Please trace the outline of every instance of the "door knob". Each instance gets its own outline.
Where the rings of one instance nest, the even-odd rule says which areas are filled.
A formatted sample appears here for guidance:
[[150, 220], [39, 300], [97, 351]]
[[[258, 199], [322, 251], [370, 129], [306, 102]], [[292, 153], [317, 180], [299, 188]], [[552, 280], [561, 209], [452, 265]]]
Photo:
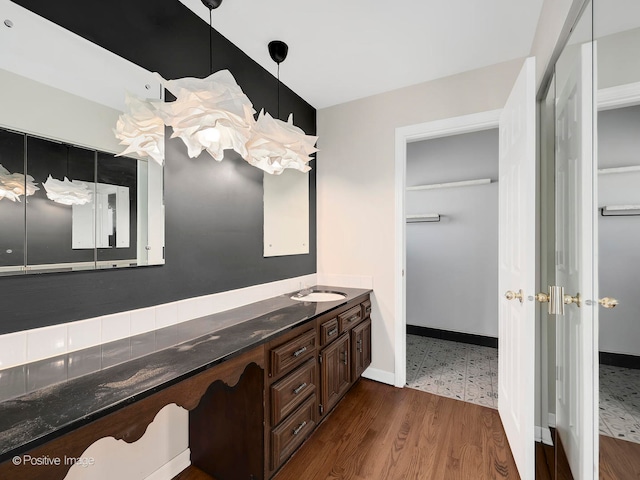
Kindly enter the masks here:
[[615, 308], [619, 303], [617, 299], [609, 297], [605, 297], [603, 298], [598, 300], [598, 303], [605, 308], [610, 309]]
[[563, 300], [565, 305], [576, 304], [579, 308], [581, 305], [581, 298], [579, 293], [578, 293], [574, 296], [573, 296], [566, 294], [564, 295]]
[[507, 300], [511, 300], [518, 299], [522, 304], [524, 300], [524, 296], [522, 290], [517, 291], [519, 292], [514, 292], [510, 290], [508, 290], [504, 295]]
[[549, 302], [549, 294], [545, 293], [536, 293], [538, 294], [534, 295], [534, 300], [535, 300], [541, 303], [545, 303]]

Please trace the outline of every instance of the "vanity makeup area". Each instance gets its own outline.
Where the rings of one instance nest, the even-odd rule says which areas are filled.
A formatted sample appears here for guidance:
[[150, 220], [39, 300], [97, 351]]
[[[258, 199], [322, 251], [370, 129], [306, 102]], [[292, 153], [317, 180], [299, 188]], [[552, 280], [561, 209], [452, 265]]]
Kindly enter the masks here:
[[[0, 200], [0, 279], [3, 293], [1, 334], [37, 332], [43, 340], [63, 323], [70, 333], [46, 355], [38, 356], [31, 338], [25, 334], [25, 359], [0, 368], [0, 478], [65, 478], [75, 461], [90, 461], [84, 451], [101, 438], [112, 437], [130, 444], [141, 440], [166, 406], [174, 403], [188, 411], [188, 443], [192, 465], [179, 478], [188, 478], [189, 472], [211, 478], [271, 478], [358, 379], [371, 361], [370, 289], [316, 286], [301, 292], [292, 288], [242, 301], [240, 289], [309, 276], [316, 272], [315, 217], [315, 171], [265, 175], [231, 151], [220, 164], [207, 157], [189, 159], [180, 140], [166, 138], [165, 166], [147, 157], [123, 156], [112, 131], [124, 106], [125, 91], [162, 102], [166, 94], [154, 71], [166, 78], [205, 77], [209, 68], [209, 26], [178, 1], [140, 2], [58, 2], [54, 5], [30, 0], [0, 0], [3, 18], [0, 75], [4, 87], [0, 95], [0, 174], [19, 179], [17, 189]], [[229, 68], [258, 110], [276, 111], [276, 79], [215, 32], [213, 69]], [[152, 322], [138, 332], [133, 326], [114, 334], [107, 317], [180, 305], [228, 292], [234, 299], [209, 311], [203, 307], [166, 324]], [[294, 113], [297, 125], [308, 134], [315, 133], [315, 109], [283, 85], [280, 102], [283, 111]], [[94, 340], [78, 348], [71, 330], [97, 324], [100, 332], [84, 332]], [[73, 194], [45, 186], [49, 178], [78, 187]]]

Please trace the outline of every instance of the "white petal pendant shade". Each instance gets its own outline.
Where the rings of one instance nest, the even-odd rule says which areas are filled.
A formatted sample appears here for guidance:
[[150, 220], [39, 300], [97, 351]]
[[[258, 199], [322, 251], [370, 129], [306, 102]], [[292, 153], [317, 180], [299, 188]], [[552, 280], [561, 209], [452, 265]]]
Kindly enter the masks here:
[[245, 158], [247, 154], [246, 143], [250, 137], [252, 128], [255, 123], [253, 116], [255, 111], [251, 102], [238, 85], [229, 70], [220, 70], [203, 79], [186, 77], [174, 80], [164, 81], [164, 85], [177, 99], [173, 102], [165, 103], [160, 106], [160, 114], [165, 123], [173, 128], [172, 138], [180, 137], [187, 147], [189, 157], [195, 158], [205, 149], [217, 162], [222, 160], [225, 149], [233, 149]]
[[75, 180], [70, 182], [66, 177], [61, 181], [53, 178], [50, 174], [48, 179], [42, 184], [46, 191], [47, 197], [51, 200], [64, 205], [83, 205], [91, 202], [92, 196], [92, 192], [88, 185], [84, 182]]
[[114, 132], [121, 145], [127, 145], [126, 149], [116, 156], [135, 154], [141, 157], [150, 157], [160, 165], [164, 164], [164, 123], [158, 114], [156, 103], [127, 93], [125, 100], [126, 110], [124, 114], [120, 116]]
[[318, 150], [314, 147], [318, 137], [306, 135], [304, 131], [293, 124], [293, 115], [291, 114], [287, 122], [276, 119], [262, 110], [254, 127], [252, 136], [247, 145], [248, 154], [245, 158], [250, 164], [271, 174], [280, 174], [286, 168], [307, 172], [311, 169], [308, 164], [311, 159], [310, 155]]
[[34, 179], [32, 176], [19, 173], [11, 173], [0, 164], [0, 200], [6, 198], [14, 202], [20, 202], [20, 196], [25, 195], [29, 196], [34, 194], [40, 188], [35, 186]]

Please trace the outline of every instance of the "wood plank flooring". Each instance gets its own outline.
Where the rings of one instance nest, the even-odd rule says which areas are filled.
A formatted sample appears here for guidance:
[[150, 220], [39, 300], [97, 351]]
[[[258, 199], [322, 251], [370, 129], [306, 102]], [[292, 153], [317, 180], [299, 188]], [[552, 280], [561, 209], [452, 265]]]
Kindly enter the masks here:
[[492, 409], [407, 388], [399, 389], [362, 378], [351, 390], [325, 421], [274, 478], [278, 480], [364, 479], [387, 480], [447, 480], [520, 479], [497, 411]]
[[640, 479], [640, 444], [600, 435], [600, 480], [623, 480]]

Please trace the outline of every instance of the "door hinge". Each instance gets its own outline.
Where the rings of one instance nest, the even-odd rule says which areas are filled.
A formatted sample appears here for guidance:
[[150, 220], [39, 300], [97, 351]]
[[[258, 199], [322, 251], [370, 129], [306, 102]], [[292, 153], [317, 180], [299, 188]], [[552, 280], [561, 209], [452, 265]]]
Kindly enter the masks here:
[[319, 404], [319, 408], [320, 414], [323, 414], [324, 411], [323, 406], [322, 404]]
[[318, 361], [321, 365], [322, 363], [322, 356], [320, 353], [318, 356]]

